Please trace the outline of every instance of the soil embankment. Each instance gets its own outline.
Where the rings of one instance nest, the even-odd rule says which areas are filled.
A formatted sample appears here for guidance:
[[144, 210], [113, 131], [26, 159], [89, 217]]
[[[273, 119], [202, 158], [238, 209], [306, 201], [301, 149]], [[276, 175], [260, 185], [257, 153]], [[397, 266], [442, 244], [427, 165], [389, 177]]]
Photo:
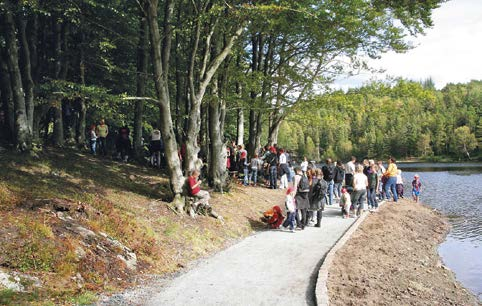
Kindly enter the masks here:
[[145, 279], [145, 274], [168, 275], [180, 270], [194, 260], [208, 256], [221, 250], [247, 236], [264, 225], [259, 220], [260, 212], [283, 203], [284, 195], [282, 191], [256, 187], [233, 187], [230, 193], [213, 194], [212, 207], [223, 217], [223, 221], [206, 216], [190, 217], [186, 214], [176, 214], [168, 205], [169, 194], [168, 180], [162, 171], [133, 164], [124, 164], [67, 149], [59, 150], [45, 149], [35, 158], [6, 151], [0, 155], [0, 305], [15, 305], [38, 304], [47, 301], [57, 304], [90, 304], [96, 300], [98, 293], [113, 293], [135, 285]]
[[437, 252], [437, 246], [441, 243], [448, 232], [449, 226], [444, 217], [427, 206], [416, 204], [407, 200], [403, 200], [396, 204], [389, 202], [381, 208], [379, 212], [369, 216], [347, 243], [337, 254], [329, 273], [328, 282], [328, 288], [330, 304], [335, 305], [468, 305], [478, 305], [477, 299], [465, 289], [456, 281], [453, 273], [443, 265]]

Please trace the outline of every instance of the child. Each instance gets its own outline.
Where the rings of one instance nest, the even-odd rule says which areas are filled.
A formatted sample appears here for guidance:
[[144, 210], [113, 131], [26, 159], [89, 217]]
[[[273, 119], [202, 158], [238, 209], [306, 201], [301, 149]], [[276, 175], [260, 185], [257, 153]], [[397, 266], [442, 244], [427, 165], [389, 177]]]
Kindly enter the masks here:
[[397, 171], [396, 182], [396, 190], [398, 198], [403, 198], [404, 190], [402, 175], [402, 170], [398, 169]]
[[268, 224], [268, 228], [273, 229], [278, 229], [283, 222], [284, 218], [282, 214], [281, 208], [278, 206], [273, 206], [272, 208], [263, 213], [263, 217], [262, 220], [266, 222]]
[[351, 198], [346, 188], [342, 188], [341, 192], [342, 194], [340, 200], [340, 207], [342, 207], [343, 213], [343, 218], [347, 218], [351, 217], [349, 215], [351, 204]]
[[289, 225], [290, 229], [291, 232], [295, 232], [294, 230], [294, 226], [296, 210], [296, 205], [294, 197], [295, 197], [295, 190], [293, 187], [289, 187], [287, 191], [286, 200], [285, 198], [285, 203], [287, 214], [287, 221]]
[[419, 175], [417, 173], [414, 177], [414, 179], [412, 182], [412, 196], [414, 201], [417, 202], [419, 201], [419, 197], [421, 192], [422, 186], [422, 185], [419, 179]]

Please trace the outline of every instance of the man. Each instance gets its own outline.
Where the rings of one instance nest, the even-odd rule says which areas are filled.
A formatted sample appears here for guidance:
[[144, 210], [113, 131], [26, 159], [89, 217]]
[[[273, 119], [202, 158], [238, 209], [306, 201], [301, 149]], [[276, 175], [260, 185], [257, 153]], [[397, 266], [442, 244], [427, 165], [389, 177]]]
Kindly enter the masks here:
[[107, 154], [106, 145], [106, 139], [108, 135], [109, 131], [108, 125], [105, 124], [105, 120], [101, 118], [100, 123], [97, 127], [97, 146], [100, 154], [104, 156], [108, 155]]
[[326, 163], [322, 168], [323, 175], [323, 179], [327, 182], [328, 186], [328, 199], [327, 203], [328, 205], [332, 205], [333, 194], [334, 180], [334, 176], [335, 168], [334, 166], [331, 158], [326, 159]]
[[353, 180], [353, 176], [355, 173], [355, 167], [356, 157], [352, 156], [350, 161], [346, 164], [345, 173], [345, 185], [348, 186], [352, 186]]

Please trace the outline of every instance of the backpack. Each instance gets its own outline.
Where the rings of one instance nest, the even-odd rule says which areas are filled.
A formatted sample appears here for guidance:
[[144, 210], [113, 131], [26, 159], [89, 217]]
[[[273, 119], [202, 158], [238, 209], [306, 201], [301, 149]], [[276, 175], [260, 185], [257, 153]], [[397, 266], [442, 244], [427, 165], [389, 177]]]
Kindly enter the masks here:
[[299, 183], [297, 187], [297, 192], [306, 192], [310, 187], [308, 179], [304, 174], [301, 178]]
[[327, 193], [328, 186], [327, 182], [321, 179], [317, 181], [317, 182], [314, 186], [312, 192], [312, 198], [318, 200], [323, 199]]
[[339, 183], [343, 181], [345, 175], [345, 171], [343, 169], [336, 167], [335, 170], [334, 181], [338, 183]]
[[329, 181], [333, 180], [334, 176], [334, 166], [331, 165], [327, 166], [329, 165], [325, 166], [324, 165], [323, 172], [324, 180]]

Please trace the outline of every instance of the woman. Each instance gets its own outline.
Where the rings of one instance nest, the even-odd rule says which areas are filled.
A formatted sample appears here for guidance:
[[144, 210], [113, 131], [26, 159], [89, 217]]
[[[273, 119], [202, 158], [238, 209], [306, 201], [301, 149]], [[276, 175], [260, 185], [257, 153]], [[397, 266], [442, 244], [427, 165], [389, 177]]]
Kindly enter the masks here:
[[395, 158], [391, 157], [388, 160], [388, 165], [387, 169], [383, 175], [386, 179], [385, 188], [385, 194], [387, 201], [390, 197], [389, 191], [391, 191], [393, 197], [393, 201], [396, 202], [398, 201], [398, 198], [396, 190], [397, 174], [397, 167], [395, 163]]
[[343, 185], [343, 181], [345, 177], [345, 168], [343, 164], [339, 159], [336, 163], [335, 169], [334, 180], [334, 190], [335, 198], [341, 198], [341, 190]]
[[313, 169], [314, 173], [312, 180], [310, 191], [310, 219], [314, 217], [315, 212], [316, 214], [316, 222], [315, 227], [320, 227], [322, 218], [322, 212], [324, 208], [323, 202], [327, 191], [328, 185], [324, 179], [323, 181], [323, 175], [321, 169]]
[[368, 184], [368, 180], [367, 176], [363, 173], [364, 167], [363, 165], [358, 165], [355, 174], [353, 178], [353, 186], [354, 190], [351, 197], [352, 204], [354, 207], [356, 216], [360, 216], [362, 208], [366, 198]]

